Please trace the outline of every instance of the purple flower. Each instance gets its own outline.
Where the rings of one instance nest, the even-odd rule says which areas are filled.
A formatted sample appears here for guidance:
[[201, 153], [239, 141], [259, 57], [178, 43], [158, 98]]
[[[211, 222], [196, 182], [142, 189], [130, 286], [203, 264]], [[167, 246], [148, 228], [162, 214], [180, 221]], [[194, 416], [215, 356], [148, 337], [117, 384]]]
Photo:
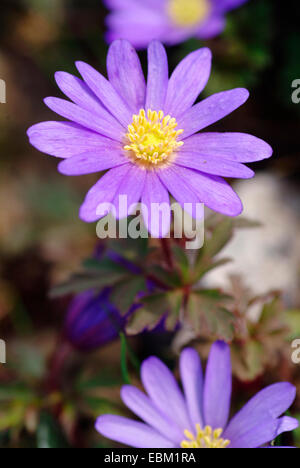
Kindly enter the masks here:
[[136, 48], [146, 48], [152, 40], [157, 39], [166, 44], [171, 45], [179, 43], [184, 41], [191, 37], [195, 37], [206, 40], [215, 37], [223, 31], [226, 23], [225, 16], [228, 11], [238, 7], [248, 0], [134, 0], [105, 0], [106, 5], [112, 12], [107, 19], [108, 32], [107, 37], [108, 42], [121, 38], [128, 39]]
[[108, 287], [97, 294], [92, 290], [86, 291], [75, 296], [68, 310], [65, 322], [64, 333], [69, 342], [76, 348], [82, 351], [91, 351], [105, 345], [114, 340], [118, 337], [126, 322], [126, 317], [122, 317], [117, 308], [111, 302], [109, 297], [111, 292]]
[[[125, 218], [141, 199], [145, 224], [153, 236], [160, 237], [168, 235], [171, 217], [169, 193], [194, 217], [204, 216], [196, 209], [201, 202], [211, 209], [229, 216], [239, 216], [243, 208], [240, 199], [223, 177], [249, 179], [255, 175], [244, 163], [257, 161], [272, 156], [272, 150], [268, 144], [251, 135], [239, 133], [197, 133], [228, 115], [243, 104], [249, 98], [248, 90], [239, 88], [218, 93], [194, 105], [195, 101], [204, 88], [209, 78], [211, 66], [211, 51], [205, 47], [188, 55], [177, 67], [169, 80], [167, 54], [163, 46], [157, 41], [151, 43], [148, 52], [148, 79], [146, 84], [139, 59], [135, 51], [127, 41], [121, 40], [114, 42], [110, 47], [107, 60], [108, 80], [86, 63], [80, 62], [76, 64], [84, 80], [63, 72], [56, 73], [56, 80], [60, 88], [72, 102], [54, 97], [45, 98], [45, 104], [70, 122], [44, 122], [31, 127], [28, 132], [30, 143], [42, 152], [65, 159], [57, 166], [60, 172], [67, 175], [80, 175], [103, 171], [108, 171], [90, 190], [80, 210], [80, 218], [87, 222], [94, 222], [108, 213], [102, 210], [103, 203], [115, 207], [117, 218]], [[152, 220], [151, 211], [154, 204], [167, 207], [158, 223]], [[125, 208], [119, 201], [125, 197], [127, 202]]]
[[193, 349], [188, 348], [183, 351], [180, 358], [180, 372], [184, 394], [180, 389], [170, 370], [156, 357], [148, 358], [142, 365], [141, 376], [144, 387], [148, 395], [133, 386], [123, 386], [121, 393], [123, 401], [144, 423], [113, 415], [104, 415], [98, 418], [96, 425], [98, 432], [104, 436], [129, 446], [141, 448], [259, 448], [271, 442], [281, 433], [294, 430], [298, 427], [298, 421], [288, 416], [280, 417], [293, 403], [296, 393], [295, 387], [288, 383], [278, 383], [265, 388], [254, 397], [229, 421], [232, 378], [230, 352], [229, 346], [219, 341], [212, 346], [204, 380], [200, 360], [197, 352]]

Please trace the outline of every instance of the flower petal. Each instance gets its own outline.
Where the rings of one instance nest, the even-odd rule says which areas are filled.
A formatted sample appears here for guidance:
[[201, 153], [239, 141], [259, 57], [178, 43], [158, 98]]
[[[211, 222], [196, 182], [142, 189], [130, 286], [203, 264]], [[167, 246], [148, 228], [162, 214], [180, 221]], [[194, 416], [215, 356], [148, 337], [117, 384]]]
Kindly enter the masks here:
[[128, 107], [128, 106], [108, 80], [91, 66], [83, 62], [76, 62], [77, 68], [86, 83], [89, 87], [100, 100], [103, 105], [109, 110], [124, 127], [126, 127], [132, 122], [132, 113]]
[[298, 428], [299, 427], [299, 423], [297, 419], [291, 417], [285, 416], [281, 418], [278, 421], [279, 424], [277, 430], [277, 436], [285, 432], [289, 432], [294, 430]]
[[145, 103], [146, 87], [144, 75], [139, 58], [135, 50], [129, 42], [125, 40], [117, 40], [110, 46], [107, 58], [107, 69], [109, 80], [117, 92], [124, 100], [133, 113], [138, 113], [141, 108], [144, 108]]
[[90, 190], [87, 195], [83, 204], [80, 209], [80, 217], [83, 221], [88, 222], [93, 222], [98, 220], [105, 215], [100, 216], [98, 209], [100, 204], [111, 203], [113, 200], [117, 191], [130, 169], [130, 164], [125, 164], [125, 165], [109, 170]]
[[140, 201], [145, 183], [146, 177], [147, 172], [135, 165], [130, 163], [130, 169], [126, 176], [122, 181], [118, 189], [114, 199], [112, 203], [114, 205], [116, 213], [114, 213], [118, 219], [122, 219], [133, 213], [135, 207]]
[[246, 427], [254, 427], [256, 423], [258, 426], [261, 418], [265, 419], [267, 416], [274, 419], [283, 414], [292, 404], [295, 398], [296, 390], [294, 386], [288, 383], [277, 383], [264, 389], [258, 393], [238, 412], [230, 422], [226, 430], [226, 437], [232, 439], [236, 434], [240, 434], [244, 429]]
[[177, 425], [164, 414], [163, 415], [146, 395], [138, 389], [132, 386], [124, 386], [121, 391], [121, 397], [126, 406], [150, 426], [162, 435], [175, 444], [180, 444], [183, 439], [183, 432]]
[[[173, 190], [178, 192], [179, 197], [181, 195], [186, 204], [189, 199], [189, 195], [186, 191], [186, 187], [188, 186], [190, 192], [194, 192], [194, 196], [198, 201], [198, 203], [203, 203], [208, 207], [213, 210], [229, 216], [236, 216], [242, 213], [243, 207], [239, 198], [230, 185], [221, 178], [216, 176], [207, 175], [184, 167], [176, 166], [173, 169], [176, 174], [176, 178], [173, 176], [173, 181], [174, 185]], [[166, 170], [161, 172], [166, 174]], [[178, 199], [174, 194], [173, 196]]]
[[196, 33], [196, 37], [206, 40], [213, 38], [218, 35], [222, 33], [225, 28], [226, 24], [226, 20], [224, 16], [220, 16], [220, 14], [218, 10], [217, 14], [211, 15], [205, 22], [201, 24]]
[[175, 448], [175, 445], [167, 439], [162, 436], [156, 431], [147, 425], [142, 423], [131, 420], [123, 417], [112, 415], [104, 415], [99, 417], [96, 423], [96, 430], [105, 437], [126, 445], [137, 448]]
[[67, 158], [87, 152], [97, 151], [106, 145], [118, 145], [120, 144], [112, 140], [90, 130], [86, 129], [79, 125], [71, 122], [61, 122], [51, 121], [49, 122], [43, 122], [30, 127], [27, 133], [31, 144], [40, 151], [56, 157]]
[[203, 428], [203, 376], [201, 363], [198, 352], [191, 348], [187, 348], [182, 351], [180, 358], [180, 370], [181, 380], [183, 385], [185, 397], [191, 422], [193, 426], [200, 424]]
[[120, 142], [124, 133], [124, 130], [120, 124], [112, 116], [107, 113], [104, 116], [93, 113], [82, 108], [77, 105], [62, 99], [53, 97], [49, 97], [44, 100], [45, 103], [50, 109], [63, 117], [68, 119], [86, 128], [94, 131], [102, 135], [113, 139]]
[[240, 133], [215, 133], [200, 133], [192, 136], [185, 140], [185, 144], [182, 148], [182, 152], [191, 152], [195, 151], [205, 157], [219, 157], [223, 159], [245, 163], [250, 162], [254, 162], [271, 157], [273, 153], [272, 147], [262, 140], [252, 135]]
[[146, 108], [157, 111], [164, 110], [165, 103], [167, 92], [169, 75], [168, 74], [168, 60], [165, 48], [163, 46], [159, 41], [154, 41], [149, 45], [148, 52], [148, 76], [147, 83]]
[[263, 417], [265, 418], [260, 418], [259, 422], [251, 421], [251, 424], [244, 426], [239, 432], [232, 434], [230, 438], [226, 430], [222, 436], [222, 437], [231, 441], [229, 448], [258, 448], [274, 440], [277, 435], [278, 421], [269, 417]]
[[64, 94], [76, 104], [84, 109], [94, 112], [98, 113], [101, 115], [108, 113], [104, 108], [99, 100], [92, 92], [89, 88], [82, 80], [77, 77], [65, 72], [57, 72], [55, 75], [55, 79], [59, 87]]
[[172, 166], [159, 171], [158, 170], [158, 175], [164, 186], [168, 189], [171, 194], [178, 202], [181, 205], [182, 209], [195, 219], [202, 219], [204, 215], [203, 207], [202, 202], [199, 196], [191, 186], [188, 177], [184, 179], [181, 175], [183, 172], [189, 170], [178, 166]]
[[167, 23], [165, 17], [160, 10], [156, 11], [150, 8], [144, 8], [144, 7], [139, 0], [139, 6], [135, 5], [134, 8], [119, 10], [107, 16], [106, 23], [109, 31], [106, 36], [107, 41], [111, 42], [116, 39], [127, 39], [135, 48], [147, 48], [150, 42], [156, 39], [160, 39], [165, 32]]
[[184, 431], [186, 429], [191, 430], [191, 426], [185, 401], [177, 383], [171, 371], [156, 357], [152, 357], [143, 362], [141, 370], [142, 381], [145, 388], [152, 401], [161, 412], [167, 416]]
[[89, 152], [79, 155], [68, 158], [61, 162], [58, 167], [59, 172], [65, 175], [74, 176], [99, 172], [119, 166], [129, 163], [128, 162], [120, 150], [111, 151], [110, 149], [99, 149], [99, 151]]
[[176, 160], [177, 165], [185, 167], [199, 171], [209, 174], [216, 175], [223, 177], [238, 178], [242, 178], [246, 179], [254, 177], [255, 173], [250, 169], [248, 167], [241, 164], [224, 159], [212, 156], [208, 157], [202, 155], [196, 152], [190, 151], [182, 150]]
[[246, 102], [249, 96], [249, 92], [246, 89], [240, 88], [235, 89], [215, 94], [190, 108], [178, 119], [178, 128], [185, 129], [182, 138], [185, 139], [197, 132], [209, 126], [227, 116]]
[[[142, 209], [143, 217], [146, 227], [153, 237], [158, 238], [164, 237], [168, 235], [170, 230], [171, 217], [170, 202], [168, 192], [160, 180], [156, 173], [149, 171], [147, 174], [144, 188], [142, 196]], [[157, 215], [152, 216], [153, 209], [157, 210]]]
[[212, 55], [210, 50], [207, 48], [203, 48], [189, 54], [185, 59], [181, 61], [174, 71], [169, 82], [165, 108], [166, 113], [171, 115], [173, 117], [178, 118], [193, 105], [195, 101], [206, 85], [210, 76]]
[[232, 384], [230, 348], [225, 342], [218, 341], [213, 344], [211, 349], [207, 365], [204, 386], [204, 398], [203, 403], [205, 424], [210, 426], [214, 429], [222, 428], [223, 429], [226, 427], [229, 415]]

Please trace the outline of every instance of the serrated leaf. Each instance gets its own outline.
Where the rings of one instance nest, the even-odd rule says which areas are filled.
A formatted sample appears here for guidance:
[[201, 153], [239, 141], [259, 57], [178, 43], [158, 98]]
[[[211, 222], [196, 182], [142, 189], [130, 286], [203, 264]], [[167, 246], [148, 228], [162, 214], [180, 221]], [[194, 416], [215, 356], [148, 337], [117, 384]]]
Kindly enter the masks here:
[[194, 292], [190, 295], [187, 307], [187, 317], [196, 333], [201, 335], [208, 334], [229, 341], [233, 340], [234, 334], [234, 321], [235, 317], [232, 313], [225, 309], [224, 302], [230, 299], [230, 297], [223, 295], [215, 290], [199, 290]]
[[138, 334], [146, 329], [150, 331], [156, 327], [163, 318], [165, 318], [165, 326], [169, 331], [173, 330], [178, 322], [183, 302], [183, 292], [181, 290], [152, 294], [142, 299], [142, 307], [133, 314], [130, 319], [126, 329], [128, 334]]
[[134, 303], [136, 299], [138, 294], [146, 291], [146, 283], [145, 278], [141, 276], [142, 277], [131, 277], [124, 280], [116, 284], [112, 291], [111, 296], [111, 300], [116, 306], [122, 315], [127, 314], [130, 309]]
[[101, 288], [114, 285], [116, 282], [120, 281], [124, 278], [124, 274], [116, 272], [116, 273], [111, 272], [111, 273], [100, 274], [96, 272], [89, 272], [83, 273], [75, 274], [67, 281], [51, 289], [50, 294], [49, 293], [50, 298], [55, 298], [70, 294], [78, 293], [81, 292], [96, 288]]
[[190, 270], [190, 263], [185, 251], [180, 247], [177, 245], [173, 245], [172, 248], [173, 255], [176, 262], [182, 275], [184, 282], [187, 282], [189, 278]]
[[264, 348], [262, 344], [254, 340], [250, 340], [242, 345], [242, 346], [234, 344], [232, 346], [232, 360], [234, 372], [239, 379], [243, 381], [253, 381], [263, 373], [264, 369]]

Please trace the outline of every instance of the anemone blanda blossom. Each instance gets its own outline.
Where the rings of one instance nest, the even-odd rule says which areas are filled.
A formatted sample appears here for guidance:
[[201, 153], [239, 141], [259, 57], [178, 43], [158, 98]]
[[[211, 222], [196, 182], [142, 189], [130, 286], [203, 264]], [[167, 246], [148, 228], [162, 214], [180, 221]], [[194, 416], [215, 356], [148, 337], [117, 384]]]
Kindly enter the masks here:
[[128, 39], [136, 48], [146, 48], [152, 40], [157, 39], [169, 45], [179, 43], [191, 37], [195, 37], [206, 40], [214, 37], [221, 33], [225, 28], [227, 12], [238, 7], [248, 0], [133, 0], [105, 0], [105, 3], [111, 11], [107, 18], [107, 23], [108, 29], [107, 38], [108, 42], [121, 38]]
[[201, 363], [197, 352], [189, 347], [180, 354], [180, 370], [183, 393], [169, 369], [156, 357], [149, 358], [142, 364], [141, 373], [142, 382], [147, 394], [132, 386], [123, 386], [121, 393], [122, 401], [144, 422], [140, 422], [114, 415], [104, 415], [99, 417], [96, 423], [96, 429], [104, 436], [129, 446], [141, 448], [258, 448], [266, 446], [282, 433], [293, 430], [299, 426], [297, 420], [287, 416], [281, 417], [294, 401], [296, 393], [295, 387], [288, 383], [278, 383], [270, 386], [261, 391], [254, 397], [229, 421], [232, 378], [230, 352], [228, 345], [219, 341], [212, 346], [206, 370], [205, 380], [203, 377]]
[[[107, 60], [108, 80], [88, 64], [81, 62], [75, 63], [83, 79], [61, 71], [55, 75], [58, 86], [71, 101], [53, 97], [46, 98], [45, 102], [48, 107], [68, 121], [43, 122], [31, 127], [28, 132], [31, 144], [41, 151], [63, 159], [57, 170], [66, 175], [79, 175], [107, 171], [88, 193], [80, 211], [80, 218], [86, 222], [94, 222], [105, 214], [99, 206], [107, 203], [114, 207], [118, 218], [124, 218], [130, 214], [133, 206], [141, 201], [146, 225], [153, 236], [162, 237], [169, 233], [171, 215], [169, 193], [194, 217], [199, 216], [196, 208], [201, 202], [211, 209], [229, 216], [239, 216], [243, 208], [240, 199], [223, 177], [234, 178], [251, 178], [255, 173], [243, 163], [257, 161], [272, 156], [272, 150], [268, 144], [253, 136], [241, 133], [198, 133], [229, 114], [242, 105], [249, 97], [248, 90], [239, 88], [218, 93], [198, 103], [194, 103], [208, 81], [211, 68], [211, 51], [205, 47], [188, 55], [177, 67], [169, 79], [167, 54], [164, 48], [157, 40], [151, 43], [148, 50], [148, 78], [146, 83], [138, 56], [130, 43], [124, 40], [117, 40], [110, 47]], [[168, 206], [159, 222], [151, 222], [152, 204]], [[126, 206], [119, 202], [126, 197]]]

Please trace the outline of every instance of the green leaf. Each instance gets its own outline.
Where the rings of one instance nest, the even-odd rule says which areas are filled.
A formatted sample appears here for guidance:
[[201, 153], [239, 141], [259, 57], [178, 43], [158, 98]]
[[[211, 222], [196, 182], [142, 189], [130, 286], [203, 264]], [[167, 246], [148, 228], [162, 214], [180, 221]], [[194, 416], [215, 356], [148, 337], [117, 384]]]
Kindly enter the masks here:
[[109, 387], [119, 387], [122, 383], [122, 378], [114, 372], [113, 374], [112, 369], [102, 369], [100, 374], [94, 377], [88, 378], [81, 376], [75, 385], [76, 391], [81, 393], [98, 388]]
[[216, 338], [220, 338], [230, 342], [233, 338], [234, 334], [234, 315], [225, 308], [226, 301], [231, 300], [230, 296], [224, 295], [216, 290], [196, 290], [190, 295], [187, 307], [188, 318], [196, 333], [203, 335], [206, 333], [210, 335], [213, 334]]
[[116, 282], [121, 281], [124, 277], [124, 273], [115, 272], [105, 273], [99, 274], [99, 272], [88, 272], [84, 273], [75, 274], [67, 281], [53, 288], [50, 292], [50, 298], [55, 298], [70, 294], [78, 293], [81, 292], [96, 288], [101, 288], [114, 285]]
[[169, 331], [173, 331], [180, 318], [180, 314], [183, 304], [184, 294], [182, 290], [175, 290], [168, 292], [157, 293], [147, 296], [142, 299], [142, 308], [136, 311], [130, 318], [127, 327], [127, 334], [136, 334], [140, 333], [146, 329], [150, 331], [154, 329], [162, 319], [164, 317], [166, 317], [165, 326]]
[[40, 419], [37, 430], [37, 448], [70, 448], [65, 436], [60, 426], [52, 416], [52, 415], [46, 412], [41, 412]]
[[262, 344], [257, 341], [253, 339], [246, 342], [242, 345], [243, 346], [234, 344], [232, 346], [232, 361], [235, 375], [242, 381], [253, 381], [263, 373], [265, 364], [264, 361], [264, 348]]
[[129, 310], [134, 303], [139, 292], [146, 291], [146, 283], [145, 278], [141, 276], [142, 277], [131, 277], [124, 280], [116, 284], [112, 291], [111, 296], [111, 300], [117, 307], [121, 314], [127, 314]]
[[172, 248], [173, 256], [178, 266], [183, 278], [184, 282], [187, 283], [189, 279], [190, 271], [190, 263], [187, 255], [185, 251], [181, 247], [177, 245], [173, 245]]

